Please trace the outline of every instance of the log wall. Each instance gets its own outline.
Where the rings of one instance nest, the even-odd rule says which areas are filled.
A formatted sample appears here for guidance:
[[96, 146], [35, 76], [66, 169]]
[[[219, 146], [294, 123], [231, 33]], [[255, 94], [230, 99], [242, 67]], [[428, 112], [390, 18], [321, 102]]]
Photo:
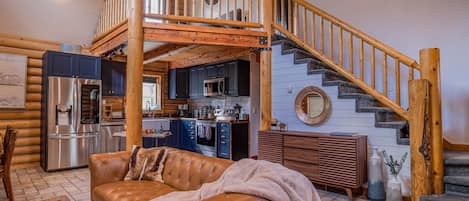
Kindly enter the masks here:
[[39, 166], [40, 156], [40, 131], [41, 123], [40, 119], [41, 113], [42, 69], [42, 55], [47, 50], [59, 50], [59, 43], [45, 41], [8, 35], [0, 34], [0, 53], [4, 53], [24, 55], [28, 56], [27, 69], [26, 105], [24, 109], [0, 109], [0, 132], [4, 133], [5, 126], [9, 125], [19, 132], [12, 161], [13, 169]]

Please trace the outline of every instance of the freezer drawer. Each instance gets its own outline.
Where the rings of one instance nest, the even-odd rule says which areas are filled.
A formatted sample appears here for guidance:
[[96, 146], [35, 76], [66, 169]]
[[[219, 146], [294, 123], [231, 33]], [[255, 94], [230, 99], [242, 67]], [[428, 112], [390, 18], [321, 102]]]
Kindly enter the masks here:
[[100, 152], [99, 143], [99, 133], [85, 133], [81, 134], [56, 134], [48, 136], [47, 171], [81, 167], [88, 165], [88, 159], [91, 154], [98, 153]]

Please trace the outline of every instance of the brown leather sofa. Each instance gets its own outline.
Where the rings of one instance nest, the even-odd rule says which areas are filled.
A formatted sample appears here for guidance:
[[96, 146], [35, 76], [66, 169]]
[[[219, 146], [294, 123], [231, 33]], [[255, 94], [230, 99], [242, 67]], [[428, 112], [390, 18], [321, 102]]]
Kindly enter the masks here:
[[[196, 153], [175, 149], [171, 149], [166, 159], [163, 174], [163, 179], [165, 183], [146, 181], [122, 181], [128, 171], [130, 152], [121, 152], [105, 154], [97, 154], [91, 156], [89, 166], [90, 170], [91, 182], [90, 186], [91, 198], [94, 201], [147, 201], [153, 198], [175, 191], [182, 191], [195, 190], [200, 188], [202, 184], [212, 182], [218, 179], [225, 170], [228, 167], [234, 162], [217, 158], [207, 157]], [[228, 193], [215, 196], [204, 201], [265, 201], [267, 200], [244, 194]]]

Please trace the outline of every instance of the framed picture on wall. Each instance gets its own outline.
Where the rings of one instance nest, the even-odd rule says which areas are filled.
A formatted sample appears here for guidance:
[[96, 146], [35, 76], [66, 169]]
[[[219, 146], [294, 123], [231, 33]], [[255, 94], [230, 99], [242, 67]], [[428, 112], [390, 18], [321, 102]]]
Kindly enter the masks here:
[[25, 109], [26, 89], [26, 76], [27, 56], [21, 55], [8, 54], [0, 53], [0, 108], [7, 109]]

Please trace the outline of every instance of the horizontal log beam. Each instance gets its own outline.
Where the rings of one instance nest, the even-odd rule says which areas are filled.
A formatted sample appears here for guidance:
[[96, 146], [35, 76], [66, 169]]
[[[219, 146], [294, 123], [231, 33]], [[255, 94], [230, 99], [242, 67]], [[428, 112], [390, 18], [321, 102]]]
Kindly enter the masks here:
[[262, 37], [267, 37], [266, 32], [222, 28], [202, 27], [186, 25], [168, 24], [147, 24], [144, 25], [144, 37], [146, 40], [153, 41], [173, 43], [193, 44], [214, 45], [248, 47], [256, 47], [261, 48], [268, 46], [260, 43]]
[[58, 51], [60, 50], [60, 46], [59, 45], [46, 43], [39, 42], [27, 40], [17, 39], [4, 37], [0, 36], [0, 46], [4, 46], [9, 47], [26, 49], [43, 51], [50, 50]]
[[195, 46], [189, 46], [181, 44], [166, 44], [164, 45], [149, 51], [148, 52], [144, 54], [144, 64], [148, 64], [161, 59], [178, 53], [186, 50]]
[[14, 153], [15, 152], [13, 157], [20, 155], [22, 155], [35, 154], [40, 153], [40, 145], [33, 145], [29, 146], [25, 146], [15, 147]]
[[17, 169], [21, 169], [30, 168], [39, 167], [40, 165], [40, 163], [38, 162], [30, 162], [28, 163], [12, 164], [11, 169], [15, 170]]
[[[14, 148], [19, 147], [35, 145], [40, 145], [40, 137], [27, 137], [23, 138], [20, 138], [16, 140], [16, 147]], [[16, 151], [15, 152], [16, 154]]]
[[24, 55], [31, 58], [38, 59], [42, 59], [42, 57], [45, 51], [31, 50], [19, 48], [10, 47], [0, 46], [0, 53], [16, 54], [20, 55]]
[[193, 66], [202, 64], [215, 63], [216, 63], [224, 61], [233, 60], [242, 57], [248, 56], [250, 51], [250, 48], [244, 48], [234, 47], [232, 48], [227, 48], [223, 51], [202, 52], [199, 54], [189, 58], [182, 60], [178, 60], [170, 62], [169, 65], [170, 68], [179, 68]]

